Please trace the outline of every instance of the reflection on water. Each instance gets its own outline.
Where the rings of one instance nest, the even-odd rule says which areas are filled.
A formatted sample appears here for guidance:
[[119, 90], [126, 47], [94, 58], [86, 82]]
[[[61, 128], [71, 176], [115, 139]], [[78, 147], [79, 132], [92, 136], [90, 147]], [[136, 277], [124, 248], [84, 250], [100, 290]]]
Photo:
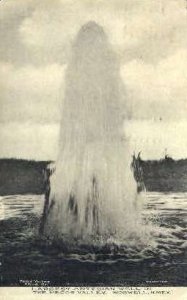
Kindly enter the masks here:
[[43, 208], [44, 200], [44, 196], [42, 195], [12, 195], [14, 196], [10, 196], [0, 197], [0, 220], [4, 220], [6, 219], [18, 217], [19, 218], [26, 218], [28, 214], [34, 214], [40, 216], [42, 212]]
[[148, 193], [146, 197], [142, 214], [146, 221], [147, 227], [151, 233], [144, 244], [135, 236], [130, 237], [128, 240], [121, 244], [116, 241], [110, 241], [110, 243], [100, 248], [82, 245], [79, 250], [75, 249], [71, 249], [61, 245], [50, 246], [46, 247], [46, 243], [42, 243], [38, 237], [38, 226], [43, 207], [44, 195], [19, 195], [0, 197], [0, 224], [1, 228], [0, 237], [0, 245], [1, 247], [0, 258], [1, 285], [21, 285], [23, 280], [49, 280], [52, 285], [165, 285], [186, 286], [187, 280], [187, 194], [181, 193], [174, 194], [152, 193]]

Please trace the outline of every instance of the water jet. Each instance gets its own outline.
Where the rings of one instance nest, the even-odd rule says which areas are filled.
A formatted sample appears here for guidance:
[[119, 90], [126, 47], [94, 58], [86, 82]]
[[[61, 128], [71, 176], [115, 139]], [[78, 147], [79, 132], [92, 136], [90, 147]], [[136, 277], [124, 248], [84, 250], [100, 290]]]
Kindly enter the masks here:
[[137, 196], [137, 186], [130, 166], [131, 162], [131, 153], [128, 139], [124, 136], [123, 127], [124, 116], [127, 98], [124, 102], [124, 87], [120, 75], [120, 65], [102, 27], [91, 21], [84, 25], [79, 31], [72, 46], [72, 54], [66, 71], [65, 84], [65, 93], [62, 108], [59, 142], [59, 152], [54, 171], [50, 177], [50, 191], [42, 222], [42, 235], [53, 240], [61, 240], [70, 242], [99, 243], [104, 243], [112, 237], [119, 240], [132, 235], [134, 231], [134, 227], [137, 220], [134, 204]]

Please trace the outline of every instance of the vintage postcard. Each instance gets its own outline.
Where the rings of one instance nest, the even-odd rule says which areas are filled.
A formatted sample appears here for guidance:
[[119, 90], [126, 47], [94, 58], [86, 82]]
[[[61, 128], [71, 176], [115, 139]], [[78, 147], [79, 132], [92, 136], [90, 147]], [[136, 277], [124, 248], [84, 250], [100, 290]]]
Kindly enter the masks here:
[[8, 287], [15, 288], [14, 296], [28, 290], [33, 298], [44, 294], [48, 297], [58, 295], [77, 297], [98, 295], [111, 298], [121, 295], [125, 297], [145, 297], [185, 299], [187, 280], [187, 2], [182, 0], [0, 0], [0, 9], [0, 155], [0, 294], [8, 298]]

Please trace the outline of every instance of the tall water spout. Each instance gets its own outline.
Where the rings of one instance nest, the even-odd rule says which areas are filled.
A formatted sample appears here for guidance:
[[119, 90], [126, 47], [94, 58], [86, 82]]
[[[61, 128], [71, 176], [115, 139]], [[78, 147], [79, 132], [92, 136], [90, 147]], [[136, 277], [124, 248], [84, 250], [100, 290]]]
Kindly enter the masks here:
[[88, 242], [98, 238], [106, 239], [112, 236], [116, 238], [124, 238], [131, 230], [134, 225], [132, 221], [135, 208], [134, 203], [136, 198], [137, 186], [130, 168], [131, 158], [128, 139], [124, 136], [123, 125], [126, 104], [124, 100], [124, 92], [119, 70], [119, 64], [113, 52], [102, 27], [93, 22], [89, 22], [81, 28], [72, 47], [72, 55], [68, 65], [66, 73], [65, 94], [63, 102], [59, 147], [59, 153], [54, 172], [50, 179], [50, 193], [48, 207], [44, 224], [44, 234], [50, 238], [68, 240], [78, 239]]

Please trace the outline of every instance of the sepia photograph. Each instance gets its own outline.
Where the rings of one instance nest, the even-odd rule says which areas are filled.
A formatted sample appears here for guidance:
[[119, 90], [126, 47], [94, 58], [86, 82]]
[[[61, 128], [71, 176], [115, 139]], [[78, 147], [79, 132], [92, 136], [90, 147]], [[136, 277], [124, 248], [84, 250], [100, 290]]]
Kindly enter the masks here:
[[187, 0], [0, 0], [0, 226], [0, 287], [55, 287], [70, 288], [141, 287], [154, 288], [187, 287]]

